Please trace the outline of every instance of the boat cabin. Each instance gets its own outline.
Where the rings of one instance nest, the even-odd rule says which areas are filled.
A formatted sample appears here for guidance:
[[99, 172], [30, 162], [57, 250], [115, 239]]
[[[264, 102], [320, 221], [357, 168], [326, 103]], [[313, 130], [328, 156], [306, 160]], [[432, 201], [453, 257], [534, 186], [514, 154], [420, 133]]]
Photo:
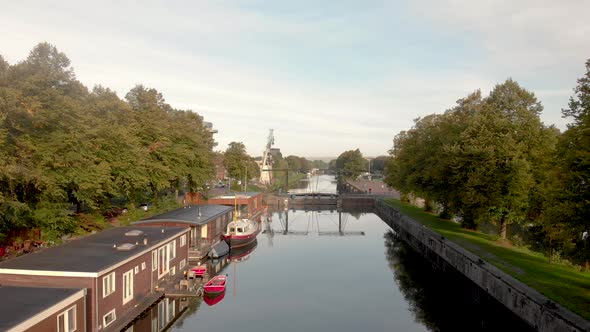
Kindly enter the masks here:
[[246, 233], [246, 234], [249, 233], [252, 226], [252, 223], [247, 219], [243, 219], [241, 220], [237, 220], [232, 222], [228, 224], [226, 234], [234, 234], [238, 235]]

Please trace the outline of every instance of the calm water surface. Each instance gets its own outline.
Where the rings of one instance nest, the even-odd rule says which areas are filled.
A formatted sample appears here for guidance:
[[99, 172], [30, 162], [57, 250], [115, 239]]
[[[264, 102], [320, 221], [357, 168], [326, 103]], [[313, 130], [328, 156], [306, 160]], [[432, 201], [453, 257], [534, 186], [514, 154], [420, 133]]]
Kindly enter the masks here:
[[[261, 222], [265, 233], [259, 234], [256, 248], [242, 260], [218, 262], [219, 274], [228, 274], [228, 285], [225, 296], [219, 303], [211, 306], [198, 299], [188, 302], [188, 310], [171, 326], [170, 331], [401, 331], [476, 331], [485, 330], [526, 331], [528, 327], [481, 294], [458, 276], [433, 270], [430, 264], [405, 246], [382, 220], [374, 214], [354, 214], [331, 211], [275, 211]], [[324, 176], [323, 182], [333, 180]]]

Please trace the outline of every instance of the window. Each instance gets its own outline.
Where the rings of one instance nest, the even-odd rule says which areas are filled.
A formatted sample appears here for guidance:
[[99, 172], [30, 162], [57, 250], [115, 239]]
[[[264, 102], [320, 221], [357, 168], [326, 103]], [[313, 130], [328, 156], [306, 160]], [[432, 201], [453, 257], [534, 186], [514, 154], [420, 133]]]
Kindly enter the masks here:
[[135, 266], [134, 270], [135, 274], [138, 274], [139, 272], [139, 266]]
[[170, 271], [170, 275], [173, 276], [176, 274], [176, 267], [174, 266], [172, 267], [171, 267]]
[[201, 229], [201, 238], [207, 238], [207, 225], [203, 225]]
[[115, 272], [113, 272], [108, 275], [104, 277], [103, 278], [103, 298], [111, 294], [115, 291]]
[[106, 327], [116, 320], [116, 316], [115, 309], [114, 309], [111, 311], [103, 316], [103, 327]]
[[180, 247], [182, 247], [186, 245], [186, 234], [185, 234], [181, 236], [180, 239]]
[[157, 255], [157, 251], [153, 250], [155, 251], [152, 251], [152, 271], [158, 270], [157, 269], [157, 264], [158, 260]]
[[141, 268], [142, 271], [146, 269], [146, 264], [147, 263], [143, 262], [142, 261]]
[[160, 278], [164, 275], [169, 272], [169, 258], [170, 254], [169, 249], [169, 245], [164, 245], [158, 249], [158, 277]]
[[123, 276], [123, 304], [124, 304], [130, 301], [133, 297], [133, 270], [129, 270], [129, 271], [124, 273]]
[[57, 318], [57, 332], [71, 332], [76, 331], [76, 305], [73, 306], [61, 314]]
[[179, 269], [182, 270], [186, 265], [186, 261], [184, 258], [181, 262], [180, 260], [179, 267]]
[[170, 260], [175, 258], [176, 256], [176, 240], [174, 240], [168, 244], [170, 247]]

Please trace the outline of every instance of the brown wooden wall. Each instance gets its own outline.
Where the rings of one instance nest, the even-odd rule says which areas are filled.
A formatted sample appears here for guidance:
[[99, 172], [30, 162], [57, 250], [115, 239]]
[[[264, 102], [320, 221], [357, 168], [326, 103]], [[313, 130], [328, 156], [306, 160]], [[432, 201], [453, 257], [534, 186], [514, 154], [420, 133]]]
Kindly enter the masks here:
[[0, 284], [10, 286], [50, 287], [61, 288], [67, 287], [70, 288], [85, 288], [87, 291], [86, 299], [87, 317], [87, 322], [86, 327], [87, 331], [93, 331], [94, 305], [93, 297], [94, 295], [94, 284], [95, 278], [67, 277], [45, 276], [18, 275], [8, 274], [0, 274]]
[[59, 311], [47, 318], [43, 320], [34, 326], [24, 331], [27, 332], [46, 332], [57, 331], [57, 317], [65, 311], [69, 309], [74, 305], [76, 305], [76, 331], [79, 332], [91, 331], [93, 330], [88, 330], [84, 323], [85, 319], [84, 304], [85, 300], [84, 296], [76, 301], [67, 304], [67, 305], [62, 308], [64, 309]]

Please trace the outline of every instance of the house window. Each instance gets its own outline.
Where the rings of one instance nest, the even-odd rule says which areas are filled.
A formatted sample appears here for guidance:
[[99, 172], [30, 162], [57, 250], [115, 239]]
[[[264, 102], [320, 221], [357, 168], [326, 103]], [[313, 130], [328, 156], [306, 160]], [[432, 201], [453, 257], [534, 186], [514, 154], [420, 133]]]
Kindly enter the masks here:
[[153, 271], [157, 270], [157, 264], [158, 260], [157, 255], [157, 251], [155, 250], [153, 251], [152, 252], [152, 271]]
[[105, 315], [103, 317], [103, 327], [106, 327], [116, 320], [116, 316], [115, 309], [112, 310]]
[[108, 275], [104, 277], [103, 278], [103, 298], [111, 294], [115, 291], [115, 272], [113, 272]]
[[170, 254], [169, 249], [169, 245], [161, 246], [158, 250], [158, 277], [160, 278], [164, 275], [169, 272], [169, 263], [170, 259], [169, 258]]
[[129, 271], [124, 273], [123, 276], [123, 304], [124, 304], [130, 301], [133, 297], [133, 270], [129, 270]]
[[173, 276], [176, 274], [176, 269], [174, 265], [173, 267], [171, 267], [170, 271], [170, 275]]
[[186, 234], [185, 234], [181, 236], [180, 239], [180, 247], [182, 247], [186, 245]]
[[176, 240], [173, 240], [170, 244], [169, 242], [170, 248], [170, 259], [174, 259], [176, 256]]
[[201, 229], [201, 238], [203, 238], [203, 239], [207, 238], [207, 225], [203, 225]]
[[139, 266], [135, 266], [134, 270], [135, 274], [138, 274], [139, 272]]
[[179, 267], [179, 269], [182, 270], [186, 265], [186, 261], [184, 258], [181, 262], [180, 260]]
[[57, 332], [71, 332], [76, 331], [76, 305], [75, 305], [62, 313], [57, 317]]
[[146, 269], [146, 264], [147, 263], [143, 262], [142, 261], [141, 268], [142, 271]]

